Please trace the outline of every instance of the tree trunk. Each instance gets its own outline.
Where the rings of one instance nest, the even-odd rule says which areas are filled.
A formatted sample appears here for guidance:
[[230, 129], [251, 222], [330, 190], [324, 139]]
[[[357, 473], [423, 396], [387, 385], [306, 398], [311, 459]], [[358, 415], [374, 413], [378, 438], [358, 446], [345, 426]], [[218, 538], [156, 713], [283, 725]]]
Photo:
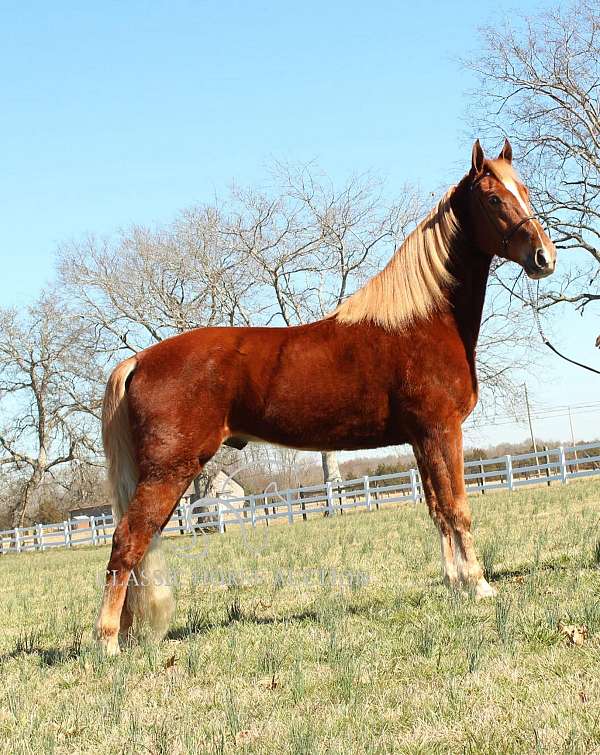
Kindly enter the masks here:
[[[194, 488], [194, 493], [191, 498], [191, 503], [195, 503], [208, 495], [210, 484], [209, 478], [205, 474], [200, 474], [193, 480]], [[217, 516], [209, 506], [201, 506], [195, 509], [197, 517], [196, 522], [201, 531], [210, 526], [217, 521]], [[206, 515], [213, 512], [213, 516]]]
[[338, 482], [342, 480], [339, 468], [337, 455], [337, 451], [321, 451], [324, 482]]
[[[323, 474], [325, 483], [329, 482], [333, 484], [333, 489], [337, 488], [337, 483], [341, 482], [341, 478], [336, 451], [321, 451], [322, 460]], [[324, 514], [325, 517], [329, 516], [329, 511], [325, 511]]]
[[36, 493], [42, 480], [43, 472], [37, 467], [33, 472], [30, 478], [23, 487], [19, 502], [13, 514], [13, 527], [24, 527], [25, 519], [30, 508], [30, 504]]

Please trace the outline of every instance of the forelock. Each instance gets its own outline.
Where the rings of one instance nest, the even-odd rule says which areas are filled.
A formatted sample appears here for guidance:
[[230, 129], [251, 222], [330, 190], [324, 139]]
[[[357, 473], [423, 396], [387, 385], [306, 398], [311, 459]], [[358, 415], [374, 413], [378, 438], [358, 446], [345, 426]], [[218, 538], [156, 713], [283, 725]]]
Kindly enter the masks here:
[[522, 183], [518, 175], [510, 163], [504, 160], [486, 160], [486, 167], [490, 172], [496, 178], [503, 183], [508, 182], [514, 182], [517, 186]]

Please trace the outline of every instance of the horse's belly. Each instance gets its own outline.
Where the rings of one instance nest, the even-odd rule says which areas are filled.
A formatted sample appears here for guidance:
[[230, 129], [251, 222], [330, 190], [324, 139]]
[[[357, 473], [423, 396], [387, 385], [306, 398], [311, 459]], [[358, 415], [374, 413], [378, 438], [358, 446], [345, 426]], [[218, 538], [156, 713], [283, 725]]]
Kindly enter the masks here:
[[231, 430], [235, 435], [308, 450], [353, 449], [376, 447], [404, 442], [401, 430], [392, 420], [388, 396], [382, 393], [366, 395], [350, 394], [342, 391], [330, 392], [306, 387], [302, 390], [291, 390], [287, 396], [273, 396], [266, 399], [261, 411], [257, 412], [253, 406], [245, 412], [239, 412], [232, 423]]

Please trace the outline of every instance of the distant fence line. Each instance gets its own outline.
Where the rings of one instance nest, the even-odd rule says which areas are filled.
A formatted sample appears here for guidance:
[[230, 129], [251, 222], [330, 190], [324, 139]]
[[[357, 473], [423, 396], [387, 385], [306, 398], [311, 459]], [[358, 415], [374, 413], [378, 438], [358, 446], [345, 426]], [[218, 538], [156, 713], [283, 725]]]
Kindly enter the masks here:
[[[291, 524], [296, 520], [321, 515], [328, 516], [359, 508], [370, 511], [384, 504], [416, 503], [424, 499], [419, 470], [411, 469], [404, 472], [371, 476], [280, 491], [275, 490], [241, 497], [208, 498], [178, 505], [164, 530], [166, 535], [189, 535], [209, 532], [224, 533], [229, 526], [268, 526], [278, 521]], [[484, 494], [489, 491], [503, 489], [511, 491], [524, 486], [557, 483], [567, 484], [569, 480], [600, 474], [600, 441], [527, 453], [465, 462], [465, 481], [468, 492]], [[114, 528], [113, 517], [108, 515], [75, 518], [52, 524], [38, 524], [0, 532], [0, 555], [86, 545], [103, 545], [110, 541]]]

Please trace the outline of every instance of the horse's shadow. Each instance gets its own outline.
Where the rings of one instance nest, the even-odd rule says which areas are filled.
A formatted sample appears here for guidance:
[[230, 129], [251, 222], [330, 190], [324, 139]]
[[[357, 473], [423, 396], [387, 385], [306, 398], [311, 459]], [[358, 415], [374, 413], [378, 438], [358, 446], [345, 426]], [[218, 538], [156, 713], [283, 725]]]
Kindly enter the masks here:
[[184, 623], [169, 630], [165, 639], [175, 641], [182, 641], [203, 635], [214, 629], [223, 628], [236, 624], [269, 625], [275, 625], [284, 623], [309, 621], [320, 622], [320, 615], [315, 611], [310, 609], [305, 611], [295, 613], [290, 615], [274, 616], [259, 616], [254, 613], [244, 613], [239, 616], [229, 616], [220, 621], [212, 622], [208, 622], [197, 628], [191, 628]]
[[[170, 629], [165, 638], [167, 640], [181, 642], [205, 635], [214, 629], [227, 627], [236, 624], [273, 625], [289, 622], [295, 622], [312, 621], [317, 622], [321, 620], [319, 614], [313, 610], [307, 610], [296, 614], [267, 617], [262, 617], [252, 613], [245, 613], [237, 617], [229, 615], [221, 621], [207, 622], [195, 627], [191, 627], [186, 624], [181, 624]], [[36, 645], [26, 650], [14, 650], [0, 655], [0, 667], [3, 662], [23, 657], [38, 657], [42, 666], [49, 667], [56, 667], [78, 659], [90, 650], [84, 645], [78, 648], [67, 648], [56, 646], [44, 647]]]
[[51, 647], [36, 647], [27, 650], [11, 651], [0, 656], [0, 665], [9, 660], [28, 656], [30, 657], [35, 656], [39, 657], [41, 664], [46, 667], [51, 667], [61, 665], [80, 657], [85, 650], [82, 648], [78, 650], [67, 649], [55, 646]]
[[[495, 570], [492, 579], [495, 582], [500, 582], [513, 580], [520, 577], [530, 577], [538, 573], [559, 572], [571, 570], [576, 566], [572, 563], [567, 563], [560, 561], [543, 561], [545, 562], [525, 564], [520, 567], [512, 569], [507, 568]], [[596, 564], [590, 564], [582, 563], [577, 565], [577, 568], [583, 569], [590, 568], [597, 568]]]

